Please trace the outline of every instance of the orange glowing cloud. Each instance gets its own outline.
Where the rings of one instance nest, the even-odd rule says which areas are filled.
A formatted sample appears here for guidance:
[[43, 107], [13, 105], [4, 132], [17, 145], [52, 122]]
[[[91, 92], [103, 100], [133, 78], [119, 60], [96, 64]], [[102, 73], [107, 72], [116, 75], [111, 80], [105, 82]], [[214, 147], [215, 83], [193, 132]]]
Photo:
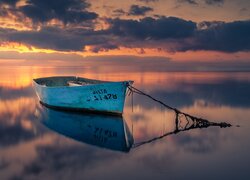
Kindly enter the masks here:
[[51, 53], [56, 52], [55, 50], [47, 49], [43, 49], [37, 48], [33, 46], [29, 46], [22, 43], [12, 42], [4, 42], [0, 44], [0, 54], [2, 50], [3, 51], [14, 51], [23, 53], [28, 52], [38, 52]]

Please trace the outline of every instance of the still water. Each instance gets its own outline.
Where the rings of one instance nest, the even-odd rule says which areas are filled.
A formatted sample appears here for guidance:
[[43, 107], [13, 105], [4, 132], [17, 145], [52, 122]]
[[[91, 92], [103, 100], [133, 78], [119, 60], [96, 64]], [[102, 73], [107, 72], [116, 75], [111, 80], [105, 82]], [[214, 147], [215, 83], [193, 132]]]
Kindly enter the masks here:
[[[249, 165], [250, 157], [249, 151], [250, 147], [250, 73], [198, 72], [109, 72], [73, 67], [47, 67], [47, 68], [23, 66], [24, 67], [2, 67], [0, 75], [0, 179], [77, 179], [196, 179], [250, 179]], [[39, 102], [32, 87], [32, 78], [56, 75], [74, 75], [104, 80], [135, 80], [134, 86], [171, 106], [176, 107], [182, 111], [196, 116], [205, 118], [212, 122], [224, 122], [231, 123], [233, 127], [223, 128], [216, 126], [210, 126], [206, 128], [194, 128], [176, 133], [175, 114], [162, 106], [146, 97], [134, 94], [132, 103], [132, 96], [127, 96], [125, 110], [123, 117], [114, 117], [99, 115], [72, 113], [57, 111], [43, 107]], [[191, 126], [184, 117], [180, 117], [178, 124], [179, 131]]]

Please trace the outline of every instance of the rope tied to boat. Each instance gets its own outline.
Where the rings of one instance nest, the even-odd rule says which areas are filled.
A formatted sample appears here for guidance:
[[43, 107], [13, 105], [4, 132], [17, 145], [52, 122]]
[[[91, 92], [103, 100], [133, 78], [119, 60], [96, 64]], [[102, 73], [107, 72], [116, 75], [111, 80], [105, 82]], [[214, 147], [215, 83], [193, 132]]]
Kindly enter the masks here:
[[[128, 91], [128, 96], [132, 95], [132, 110], [133, 108], [133, 95], [134, 93], [145, 96], [162, 105], [168, 109], [169, 109], [175, 112], [175, 130], [171, 132], [166, 133], [158, 137], [153, 138], [146, 141], [141, 142], [133, 144], [133, 148], [136, 148], [145, 144], [147, 144], [157, 140], [165, 137], [172, 134], [176, 134], [183, 131], [187, 131], [193, 129], [200, 128], [206, 128], [210, 126], [217, 126], [221, 128], [231, 127], [232, 125], [228, 123], [224, 122], [218, 122], [220, 123], [215, 122], [211, 122], [205, 119], [197, 117], [194, 116], [181, 111], [178, 109], [170, 106], [159, 100], [131, 85], [128, 85], [129, 93]], [[180, 116], [184, 116], [187, 122], [185, 126], [181, 128], [180, 125]], [[190, 119], [192, 122], [192, 124], [190, 124]]]
[[[205, 124], [209, 124], [214, 123], [202, 118], [196, 117], [187, 113], [183, 112], [176, 108], [172, 107], [157, 99], [146, 93], [131, 85], [128, 86], [129, 91], [128, 95], [130, 95], [134, 93], [145, 96], [162, 105], [168, 109], [173, 110], [175, 112], [176, 116], [176, 121], [178, 121], [178, 117], [181, 115], [183, 115], [187, 121], [191, 120], [196, 124], [202, 124], [204, 126]], [[226, 127], [230, 127], [231, 125], [231, 124], [223, 122], [218, 124], [221, 126], [220, 127], [222, 128]], [[132, 103], [133, 106], [133, 101]], [[132, 99], [133, 100], [133, 96]], [[215, 123], [217, 124], [219, 123]]]

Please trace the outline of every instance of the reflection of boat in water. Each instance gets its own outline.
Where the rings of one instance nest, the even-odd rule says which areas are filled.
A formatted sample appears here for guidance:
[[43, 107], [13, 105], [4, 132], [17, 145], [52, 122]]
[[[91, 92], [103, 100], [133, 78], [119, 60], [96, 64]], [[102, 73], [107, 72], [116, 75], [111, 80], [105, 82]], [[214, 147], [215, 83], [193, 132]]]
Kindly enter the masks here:
[[43, 106], [38, 107], [39, 117], [43, 124], [44, 124], [49, 128], [57, 132], [66, 136], [85, 143], [113, 150], [128, 152], [133, 144], [133, 138], [123, 118], [118, 116], [111, 116], [96, 114], [91, 114], [71, 112], [65, 112], [52, 109]]

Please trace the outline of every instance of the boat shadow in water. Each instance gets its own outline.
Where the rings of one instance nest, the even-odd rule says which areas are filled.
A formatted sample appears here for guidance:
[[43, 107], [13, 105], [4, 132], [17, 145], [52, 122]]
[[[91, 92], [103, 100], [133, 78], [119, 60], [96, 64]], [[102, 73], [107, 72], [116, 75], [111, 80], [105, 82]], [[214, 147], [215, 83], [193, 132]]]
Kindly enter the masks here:
[[[161, 139], [167, 136], [177, 134], [184, 131], [188, 131], [194, 129], [198, 129], [207, 128], [213, 126], [224, 128], [229, 127], [232, 125], [224, 122], [211, 122], [207, 120], [191, 116], [187, 116], [179, 112], [175, 112], [175, 116], [173, 120], [175, 121], [175, 127], [173, 131], [167, 132], [160, 136], [155, 137], [141, 142], [134, 143], [134, 139], [123, 117], [97, 114], [65, 111], [62, 111], [44, 106], [40, 104], [37, 109], [39, 113], [38, 117], [41, 122], [47, 127], [52, 130], [58, 133], [71, 138], [78, 141], [92, 145], [112, 150], [125, 152], [129, 152], [130, 150], [138, 147]], [[183, 125], [183, 123], [183, 117], [185, 121]]]
[[65, 136], [84, 143], [112, 150], [125, 152], [129, 152], [134, 142], [133, 138], [126, 123], [122, 117], [118, 116], [112, 116], [97, 114], [61, 111], [49, 108], [44, 106], [40, 104], [37, 109], [39, 121], [43, 123], [45, 126], [54, 131]]

